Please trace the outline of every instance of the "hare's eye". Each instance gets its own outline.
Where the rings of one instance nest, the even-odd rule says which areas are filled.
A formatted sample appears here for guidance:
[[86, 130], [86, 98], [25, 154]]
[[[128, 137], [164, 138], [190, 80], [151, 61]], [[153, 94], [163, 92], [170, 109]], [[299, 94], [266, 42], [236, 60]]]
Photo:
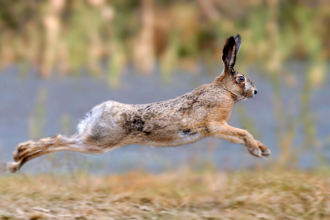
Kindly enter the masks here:
[[237, 82], [241, 83], [245, 81], [245, 78], [242, 76], [240, 76], [237, 78]]

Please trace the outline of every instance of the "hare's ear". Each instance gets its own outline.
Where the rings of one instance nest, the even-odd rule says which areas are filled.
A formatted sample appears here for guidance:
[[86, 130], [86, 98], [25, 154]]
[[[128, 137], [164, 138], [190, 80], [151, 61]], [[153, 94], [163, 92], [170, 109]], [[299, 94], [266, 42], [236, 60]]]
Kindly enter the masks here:
[[237, 52], [236, 50], [236, 57], [239, 50], [240, 50], [241, 44], [241, 37], [238, 33], [236, 37], [235, 38], [236, 46], [237, 50], [236, 48]]
[[[222, 55], [222, 62], [223, 60], [225, 70], [229, 70], [234, 68], [235, 63], [238, 50], [237, 49], [236, 42], [233, 36], [232, 36], [228, 38], [227, 38], [226, 42], [223, 48]], [[237, 38], [240, 44], [240, 38], [238, 34], [238, 36]]]

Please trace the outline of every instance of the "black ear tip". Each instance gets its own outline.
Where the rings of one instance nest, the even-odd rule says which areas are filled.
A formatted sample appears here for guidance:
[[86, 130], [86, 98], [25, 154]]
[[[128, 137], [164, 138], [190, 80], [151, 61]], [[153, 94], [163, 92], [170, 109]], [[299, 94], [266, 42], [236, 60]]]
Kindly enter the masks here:
[[241, 38], [240, 34], [236, 34], [238, 35], [234, 38], [237, 39], [241, 39]]
[[230, 38], [229, 36], [229, 42], [231, 43], [235, 43], [235, 39], [232, 35]]

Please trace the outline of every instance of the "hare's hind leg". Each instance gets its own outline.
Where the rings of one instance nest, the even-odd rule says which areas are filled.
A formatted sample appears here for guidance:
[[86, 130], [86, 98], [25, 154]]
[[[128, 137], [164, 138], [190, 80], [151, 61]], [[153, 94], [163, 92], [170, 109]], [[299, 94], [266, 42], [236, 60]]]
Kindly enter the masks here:
[[14, 163], [10, 163], [8, 166], [9, 171], [13, 173], [19, 170], [24, 164], [33, 159], [50, 153], [61, 151], [72, 151], [91, 154], [101, 154], [106, 152], [104, 149], [97, 147], [90, 146], [86, 144], [78, 138], [69, 138], [59, 135], [53, 137], [41, 139], [37, 141], [29, 141], [19, 144], [18, 148], [13, 154]]
[[253, 137], [248, 131], [230, 126], [228, 124], [224, 124], [212, 123], [210, 127], [214, 136], [223, 139], [227, 140], [233, 143], [241, 144], [245, 145], [253, 156], [260, 157], [264, 156], [267, 157], [271, 154], [270, 150], [263, 144], [260, 142], [254, 139]]

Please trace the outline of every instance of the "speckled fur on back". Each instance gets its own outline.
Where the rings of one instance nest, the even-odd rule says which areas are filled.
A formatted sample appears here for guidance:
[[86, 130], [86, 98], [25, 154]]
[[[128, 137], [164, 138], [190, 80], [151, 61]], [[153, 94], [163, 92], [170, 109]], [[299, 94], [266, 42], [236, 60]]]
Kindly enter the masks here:
[[174, 99], [149, 104], [133, 105], [125, 104], [114, 101], [107, 101], [93, 108], [78, 125], [76, 134], [69, 138], [60, 135], [35, 141], [30, 141], [20, 144], [12, 156], [16, 162], [9, 164], [8, 168], [12, 172], [16, 172], [29, 160], [46, 154], [58, 151], [74, 151], [91, 154], [103, 154], [114, 148], [132, 144], [141, 144], [159, 147], [177, 146], [194, 142], [204, 137], [216, 137], [247, 146], [250, 153], [256, 157], [269, 156], [270, 152], [268, 148], [254, 138], [247, 131], [229, 126], [227, 123], [235, 103], [241, 100], [252, 97], [258, 92], [254, 84], [243, 75], [234, 69], [237, 54], [241, 44], [241, 38], [238, 34], [236, 38], [232, 37], [227, 39], [223, 49], [222, 60], [224, 64], [224, 70], [212, 83], [203, 85], [188, 93]]

